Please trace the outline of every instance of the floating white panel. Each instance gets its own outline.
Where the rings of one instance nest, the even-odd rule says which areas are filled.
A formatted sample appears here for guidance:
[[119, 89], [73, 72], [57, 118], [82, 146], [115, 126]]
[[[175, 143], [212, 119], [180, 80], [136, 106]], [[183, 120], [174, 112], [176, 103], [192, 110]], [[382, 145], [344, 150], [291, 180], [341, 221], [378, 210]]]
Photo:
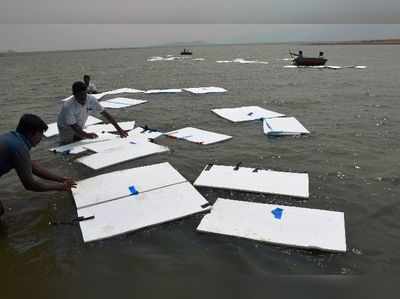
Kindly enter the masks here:
[[179, 139], [184, 139], [191, 142], [205, 145], [219, 142], [227, 140], [232, 138], [232, 136], [217, 133], [199, 129], [191, 127], [188, 127], [166, 133], [164, 134]]
[[198, 231], [207, 232], [239, 237], [281, 245], [338, 252], [346, 252], [346, 242], [344, 214], [341, 212], [267, 204], [239, 201], [219, 198], [213, 206], [210, 214], [205, 215], [197, 229]]
[[307, 134], [311, 133], [294, 117], [280, 117], [282, 118], [264, 119], [263, 124], [263, 129], [265, 134], [270, 135], [294, 135]]
[[308, 174], [304, 173], [299, 173], [283, 172], [268, 170], [240, 167], [236, 170], [236, 166], [207, 165], [194, 183], [195, 186], [200, 186], [253, 192], [286, 195], [296, 197], [309, 198], [309, 181]]
[[276, 112], [272, 111], [262, 108], [258, 106], [242, 106], [244, 107], [228, 108], [212, 109], [211, 111], [221, 117], [229, 120], [233, 122], [239, 122], [256, 120], [264, 118], [271, 118], [280, 117], [286, 115]]

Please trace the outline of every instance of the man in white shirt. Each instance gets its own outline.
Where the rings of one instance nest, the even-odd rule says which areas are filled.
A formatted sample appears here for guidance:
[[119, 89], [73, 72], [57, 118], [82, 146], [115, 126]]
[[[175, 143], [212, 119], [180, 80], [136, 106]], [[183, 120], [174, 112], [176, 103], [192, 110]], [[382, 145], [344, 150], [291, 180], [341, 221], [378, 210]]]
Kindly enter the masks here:
[[87, 87], [87, 93], [90, 94], [96, 94], [97, 92], [97, 91], [96, 87], [94, 83], [89, 80], [91, 80], [89, 75], [84, 75], [83, 78], [83, 80]]
[[121, 129], [112, 116], [100, 105], [95, 97], [87, 94], [87, 87], [85, 83], [81, 81], [73, 82], [72, 89], [73, 97], [70, 99], [64, 102], [61, 110], [58, 116], [57, 122], [61, 144], [66, 144], [85, 139], [93, 139], [99, 137], [94, 133], [86, 133], [83, 129], [89, 115], [94, 115], [99, 113], [105, 117], [116, 129], [116, 130], [121, 137], [128, 137], [127, 133]]

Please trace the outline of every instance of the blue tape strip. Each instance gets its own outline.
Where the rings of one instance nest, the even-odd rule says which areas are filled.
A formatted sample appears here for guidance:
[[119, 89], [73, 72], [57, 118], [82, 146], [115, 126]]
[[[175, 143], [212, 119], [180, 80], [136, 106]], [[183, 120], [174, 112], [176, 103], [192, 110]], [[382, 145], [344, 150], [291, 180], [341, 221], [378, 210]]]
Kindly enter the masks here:
[[129, 185], [129, 190], [132, 196], [133, 195], [137, 195], [139, 192], [135, 187], [134, 185], [130, 186]]
[[283, 210], [282, 208], [275, 208], [275, 209], [270, 212], [274, 215], [274, 216], [276, 219], [280, 219], [282, 218]]

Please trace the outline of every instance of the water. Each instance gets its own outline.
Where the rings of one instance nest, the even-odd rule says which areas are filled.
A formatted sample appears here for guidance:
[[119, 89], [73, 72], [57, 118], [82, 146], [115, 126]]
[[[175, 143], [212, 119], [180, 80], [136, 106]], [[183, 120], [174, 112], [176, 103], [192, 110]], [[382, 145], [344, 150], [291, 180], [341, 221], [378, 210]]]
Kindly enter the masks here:
[[[400, 69], [397, 46], [323, 46], [331, 65], [368, 65], [367, 70], [306, 70], [284, 69], [287, 46], [252, 45], [248, 46], [214, 46], [193, 48], [194, 57], [204, 57], [206, 61], [175, 61], [145, 62], [148, 57], [179, 53], [181, 49], [164, 48], [32, 53], [0, 57], [0, 98], [1, 110], [0, 133], [13, 129], [24, 112], [36, 113], [49, 122], [55, 121], [61, 99], [69, 95], [72, 82], [81, 79], [84, 73], [90, 74], [100, 91], [126, 87], [142, 89], [218, 86], [226, 88], [229, 92], [222, 95], [193, 96], [187, 93], [163, 95], [133, 95], [134, 98], [150, 100], [146, 104], [123, 110], [109, 110], [118, 121], [135, 120], [139, 124], [166, 131], [191, 126], [235, 136], [232, 141], [206, 146], [168, 139], [159, 142], [171, 148], [171, 152], [121, 164], [96, 172], [74, 162], [72, 158], [55, 155], [46, 150], [57, 143], [57, 138], [45, 140], [32, 152], [32, 156], [54, 171], [80, 179], [115, 170], [168, 161], [190, 181], [194, 181], [207, 162], [231, 165], [241, 161], [243, 166], [310, 173], [310, 200], [292, 200], [282, 197], [201, 188], [200, 192], [212, 203], [219, 197], [341, 211], [345, 213], [348, 252], [344, 255], [282, 247], [246, 240], [194, 232], [202, 214], [98, 242], [83, 244], [78, 226], [49, 226], [50, 219], [69, 220], [77, 214], [70, 194], [26, 192], [13, 171], [0, 179], [0, 198], [7, 210], [0, 232], [0, 281], [4, 282], [6, 298], [16, 296], [70, 298], [74, 296], [96, 298], [144, 296], [182, 298], [194, 297], [202, 289], [212, 290], [214, 297], [228, 298], [241, 296], [243, 290], [255, 292], [286, 283], [296, 277], [303, 290], [314, 289], [314, 284], [331, 285], [324, 277], [335, 277], [333, 284], [348, 282], [355, 276], [376, 274], [379, 285], [386, 281], [381, 277], [400, 274], [399, 240], [400, 226], [398, 222], [399, 208], [399, 95]], [[233, 124], [210, 113], [211, 108], [233, 107], [242, 105], [257, 105], [298, 118], [313, 133], [307, 137], [268, 138], [263, 134], [261, 121]], [[254, 59], [271, 62], [269, 64], [216, 64], [216, 60], [231, 60], [235, 58]], [[318, 47], [303, 46], [304, 53], [317, 53]], [[293, 289], [291, 294], [302, 297]]]

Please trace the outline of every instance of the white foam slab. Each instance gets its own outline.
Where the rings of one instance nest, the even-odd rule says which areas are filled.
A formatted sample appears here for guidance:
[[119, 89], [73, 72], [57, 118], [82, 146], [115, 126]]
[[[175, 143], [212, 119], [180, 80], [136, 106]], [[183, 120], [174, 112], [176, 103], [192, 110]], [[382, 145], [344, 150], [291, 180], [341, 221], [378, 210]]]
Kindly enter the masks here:
[[241, 58], [237, 58], [232, 61], [236, 63], [249, 64], [267, 64], [269, 63], [265, 61], [251, 60], [246, 60]]
[[253, 168], [240, 167], [238, 170], [234, 170], [235, 166], [229, 166], [213, 165], [209, 168], [208, 164], [194, 183], [195, 186], [200, 186], [236, 190], [261, 193], [285, 195], [289, 196], [307, 198], [309, 197], [309, 181], [308, 174], [304, 173], [299, 173], [283, 172], [268, 170], [259, 170], [255, 173]]
[[344, 68], [341, 66], [337, 66], [329, 65], [324, 67], [327, 67], [325, 68], [332, 69], [340, 69]]
[[151, 89], [153, 90], [149, 90], [145, 91], [146, 94], [150, 94], [165, 93], [178, 93], [182, 92], [182, 89]]
[[98, 138], [94, 139], [86, 139], [76, 142], [65, 145], [60, 146], [58, 147], [50, 148], [49, 151], [60, 153], [77, 154], [83, 152], [87, 150], [84, 146], [90, 144], [99, 143], [116, 138], [117, 138], [117, 135], [109, 134], [108, 133], [102, 134], [98, 133]]
[[222, 93], [227, 91], [226, 89], [219, 87], [200, 87], [196, 88], [187, 88], [183, 89], [191, 93], [195, 94], [199, 94], [216, 93]]
[[123, 138], [117, 137], [117, 138], [109, 140], [104, 142], [89, 144], [83, 146], [84, 148], [92, 151], [98, 153], [106, 151], [115, 148], [126, 146], [130, 144], [134, 144], [138, 142], [148, 142], [148, 139], [146, 139], [135, 137], [129, 136], [125, 138]]
[[280, 113], [264, 109], [258, 106], [243, 106], [245, 107], [230, 108], [212, 109], [211, 111], [224, 118], [229, 120], [233, 122], [239, 122], [255, 120], [265, 118], [271, 118], [280, 117], [285, 115]]
[[145, 192], [114, 201], [109, 202], [85, 208], [78, 209], [78, 216], [85, 216], [83, 217], [95, 216], [95, 219], [80, 222], [80, 226], [84, 242], [88, 242], [106, 238], [133, 231], [150, 226], [167, 222], [185, 217], [201, 212], [209, 210], [209, 207], [201, 207], [208, 203], [203, 197], [191, 184], [187, 182], [157, 189], [150, 192]]
[[116, 103], [105, 101], [104, 101], [100, 102], [100, 103], [103, 108], [116, 109], [126, 108], [130, 106], [133, 106], [131, 105], [124, 104], [120, 103]]
[[[116, 131], [115, 127], [111, 124], [110, 123], [108, 124], [98, 124], [87, 126], [85, 129], [85, 131], [90, 133], [94, 133], [99, 134], [97, 133], [112, 132], [116, 132]], [[135, 125], [135, 121], [127, 121], [123, 122], [118, 122], [118, 124], [122, 130], [131, 130], [133, 129]]]
[[107, 173], [83, 180], [77, 182], [77, 186], [72, 192], [77, 209], [114, 200], [132, 195], [131, 187], [133, 186], [139, 193], [147, 192], [161, 187], [186, 182], [187, 180], [167, 162], [162, 163]]
[[188, 127], [165, 133], [168, 136], [180, 139], [184, 139], [191, 142], [205, 145], [219, 142], [227, 140], [232, 138], [232, 136], [217, 133], [199, 129], [191, 127]]
[[311, 133], [294, 117], [280, 117], [282, 118], [264, 119], [263, 124], [263, 129], [265, 134], [270, 135], [294, 135], [307, 134]]
[[226, 60], [218, 60], [220, 61], [216, 61], [216, 63], [230, 63], [234, 61]]
[[194, 61], [205, 61], [205, 58], [193, 58], [195, 59], [191, 59]]
[[128, 136], [137, 138], [141, 138], [145, 140], [158, 138], [159, 137], [163, 135], [163, 133], [158, 131], [147, 130], [143, 130], [145, 129], [141, 127], [136, 127], [135, 129], [128, 132]]
[[117, 97], [106, 101], [100, 102], [102, 103], [106, 102], [113, 103], [124, 104], [130, 106], [142, 104], [147, 102], [147, 100], [134, 99], [121, 97]]
[[77, 159], [76, 161], [81, 163], [91, 168], [96, 170], [104, 168], [113, 165], [132, 160], [163, 152], [170, 151], [167, 147], [158, 145], [150, 142], [143, 141], [141, 142], [130, 143], [122, 147], [114, 148], [98, 153], [88, 156]]
[[[56, 121], [55, 123], [48, 124], [48, 129], [44, 134], [44, 136], [49, 138], [50, 137], [58, 135], [59, 133]], [[100, 123], [103, 121], [99, 119], [92, 116], [89, 116], [87, 120], [85, 125], [87, 126], [95, 124]]]
[[218, 198], [212, 208], [211, 213], [204, 216], [200, 224], [197, 228], [198, 231], [207, 232], [239, 237], [271, 243], [275, 244], [328, 251], [341, 252], [346, 252], [346, 243], [344, 213], [340, 212], [278, 205], [265, 204], [224, 199]]

